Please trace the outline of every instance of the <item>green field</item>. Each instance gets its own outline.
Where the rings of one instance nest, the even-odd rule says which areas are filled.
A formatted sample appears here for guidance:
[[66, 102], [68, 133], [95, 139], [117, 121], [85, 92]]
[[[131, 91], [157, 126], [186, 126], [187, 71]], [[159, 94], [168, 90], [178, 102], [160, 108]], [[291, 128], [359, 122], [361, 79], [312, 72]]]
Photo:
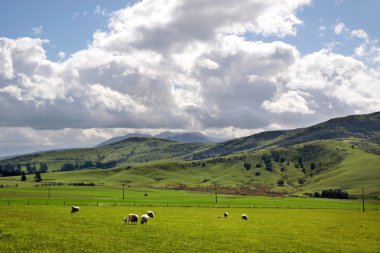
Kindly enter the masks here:
[[[222, 208], [172, 207], [156, 207], [152, 208], [156, 216], [145, 225], [124, 225], [122, 219], [130, 213], [142, 214], [152, 207], [88, 206], [83, 206], [79, 213], [71, 214], [69, 206], [43, 206], [39, 205], [27, 206], [13, 205], [9, 206], [0, 206], [0, 252], [162, 252], [380, 252], [380, 218], [379, 211], [362, 212], [353, 210], [284, 209]], [[248, 214], [249, 220], [245, 221], [240, 218], [242, 213]], [[223, 218], [223, 211], [229, 211], [229, 218]]]
[[[217, 203], [214, 192], [198, 192], [126, 187], [124, 191], [124, 200], [122, 187], [75, 186], [29, 187], [18, 187], [0, 188], [0, 252], [380, 252], [380, 200], [366, 200], [366, 211], [362, 213], [362, 203], [360, 199], [343, 200], [297, 197], [246, 196], [227, 194], [217, 194]], [[157, 215], [145, 225], [123, 225], [123, 218], [130, 213], [136, 213], [140, 215], [151, 209]], [[79, 213], [70, 214], [71, 205], [79, 205], [81, 209]], [[240, 218], [243, 213], [248, 214], [249, 220], [245, 221]], [[222, 217], [225, 211], [229, 212], [229, 218]]]
[[[363, 207], [361, 199], [340, 200], [336, 199], [313, 198], [301, 197], [280, 197], [258, 196], [250, 196], [227, 194], [217, 194], [217, 203], [214, 192], [191, 192], [183, 190], [166, 190], [147, 188], [132, 188], [126, 187], [124, 191], [124, 201], [122, 187], [115, 188], [80, 186], [55, 186], [53, 187], [29, 187], [7, 188], [0, 188], [0, 205], [34, 205], [38, 204], [51, 205], [70, 205], [74, 204], [87, 205], [97, 205], [152, 206], [201, 207], [238, 207], [261, 208], [289, 208], [346, 209], [359, 210]], [[367, 199], [365, 202], [366, 209], [380, 209], [380, 200]]]

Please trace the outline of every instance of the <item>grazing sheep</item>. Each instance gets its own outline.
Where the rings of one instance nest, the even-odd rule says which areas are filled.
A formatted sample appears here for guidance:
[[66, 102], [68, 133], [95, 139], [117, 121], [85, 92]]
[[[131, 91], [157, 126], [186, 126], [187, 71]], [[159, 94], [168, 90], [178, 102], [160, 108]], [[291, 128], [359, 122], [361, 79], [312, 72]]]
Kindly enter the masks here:
[[248, 220], [248, 218], [246, 214], [242, 214], [242, 219], [244, 220]]
[[127, 217], [127, 222], [130, 223], [137, 224], [139, 216], [136, 214], [129, 214], [128, 219]]
[[225, 218], [229, 217], [228, 216], [228, 212], [225, 212], [224, 215]]
[[80, 207], [78, 206], [72, 206], [71, 209], [71, 213], [79, 212], [80, 211]]
[[150, 217], [146, 214], [143, 214], [141, 217], [141, 224], [146, 224], [148, 222], [149, 218]]
[[154, 218], [154, 212], [152, 211], [148, 211], [147, 214], [150, 218]]

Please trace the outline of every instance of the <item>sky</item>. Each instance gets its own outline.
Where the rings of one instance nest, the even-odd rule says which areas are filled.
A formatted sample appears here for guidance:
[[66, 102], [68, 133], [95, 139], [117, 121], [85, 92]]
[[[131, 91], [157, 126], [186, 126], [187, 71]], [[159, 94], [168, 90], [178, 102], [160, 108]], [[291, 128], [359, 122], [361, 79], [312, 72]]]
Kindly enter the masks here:
[[336, 117], [380, 111], [380, 0], [295, 0], [289, 1], [267, 0], [221, 0], [217, 1], [195, 0], [168, 0], [116, 1], [94, 0], [68, 1], [42, 0], [0, 0], [0, 157], [42, 150], [67, 148], [90, 147], [112, 137], [134, 132], [154, 134], [164, 131], [197, 131], [215, 137], [231, 138], [250, 135], [262, 131], [306, 127]]

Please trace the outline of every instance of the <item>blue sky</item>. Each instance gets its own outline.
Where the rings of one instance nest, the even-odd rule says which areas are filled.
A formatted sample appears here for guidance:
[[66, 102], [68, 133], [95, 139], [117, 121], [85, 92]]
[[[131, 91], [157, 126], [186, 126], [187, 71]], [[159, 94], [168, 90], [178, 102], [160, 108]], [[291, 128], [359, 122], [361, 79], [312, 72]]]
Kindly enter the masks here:
[[[109, 14], [134, 3], [133, 0], [125, 1], [85, 0], [77, 1], [73, 0], [59, 1], [36, 0], [32, 1], [18, 0], [1, 0], [0, 5], [0, 23], [0, 35], [10, 38], [25, 37], [39, 37], [47, 39], [51, 42], [45, 46], [48, 58], [55, 61], [59, 60], [58, 52], [62, 51], [68, 55], [85, 48], [92, 39], [92, 35], [97, 29], [106, 30]], [[359, 42], [347, 39], [333, 33], [333, 28], [337, 22], [342, 22], [352, 29], [363, 29], [372, 38], [380, 38], [380, 1], [374, 0], [359, 1], [355, 0], [317, 0], [298, 11], [298, 15], [303, 22], [298, 28], [297, 36], [286, 36], [283, 40], [297, 46], [301, 53], [305, 54], [317, 51], [324, 47], [326, 43], [337, 41], [344, 43], [334, 49], [338, 52], [347, 55], [352, 54], [352, 49]], [[260, 35], [253, 37], [268, 41], [279, 40], [276, 36], [265, 37]], [[320, 37], [320, 27], [325, 27], [324, 37]], [[32, 29], [42, 27], [41, 33], [37, 34]], [[96, 8], [100, 8], [100, 12], [96, 13]]]
[[[107, 21], [111, 12], [127, 6], [129, 1], [82, 0], [78, 1], [74, 0], [60, 1], [38, 0], [29, 1], [23, 0], [2, 0], [0, 3], [0, 23], [5, 25], [0, 25], [0, 35], [10, 38], [25, 37], [41, 37], [49, 40], [50, 42], [46, 47], [46, 51], [49, 59], [57, 61], [58, 59], [57, 55], [60, 51], [64, 52], [68, 55], [87, 47], [87, 43], [92, 40], [92, 36], [95, 30], [99, 29], [104, 30], [107, 26]], [[38, 28], [42, 27], [41, 32], [37, 34], [33, 30], [33, 28]], [[100, 8], [100, 13], [95, 13], [98, 7]]]
[[288, 1], [266, 0], [220, 0], [216, 1], [184, 0], [103, 1], [95, 0], [42, 1], [0, 0], [0, 156], [56, 148], [92, 146], [114, 136], [135, 132], [154, 134], [164, 131], [197, 131], [216, 137], [240, 137], [267, 130], [286, 129], [309, 126], [331, 118], [355, 114], [369, 113], [380, 110], [380, 0], [296, 0]]

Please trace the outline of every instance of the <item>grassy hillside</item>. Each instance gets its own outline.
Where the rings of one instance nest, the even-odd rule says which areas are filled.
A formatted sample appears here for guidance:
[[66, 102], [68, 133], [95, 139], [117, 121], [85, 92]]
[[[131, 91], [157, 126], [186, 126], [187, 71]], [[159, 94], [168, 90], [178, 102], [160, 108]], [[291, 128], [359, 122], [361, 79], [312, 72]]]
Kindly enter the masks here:
[[[217, 144], [192, 143], [182, 144], [172, 141], [150, 138], [133, 138], [113, 144], [95, 148], [57, 151], [23, 156], [1, 161], [0, 164], [12, 164], [25, 170], [26, 164], [34, 164], [47, 163], [50, 172], [42, 175], [43, 183], [60, 183], [64, 184], [83, 183], [92, 183], [102, 186], [119, 186], [124, 183], [134, 187], [154, 187], [176, 189], [187, 189], [203, 191], [211, 191], [216, 185], [221, 192], [245, 194], [301, 194], [305, 192], [311, 193], [329, 188], [342, 188], [352, 194], [359, 194], [363, 186], [370, 195], [380, 197], [380, 147], [379, 143], [380, 123], [380, 113], [352, 116], [331, 120], [308, 128], [285, 131], [266, 132]], [[0, 178], [0, 185], [20, 183], [20, 176], [5, 178]], [[65, 172], [57, 172], [66, 163], [73, 164], [75, 171]], [[111, 168], [103, 169], [96, 168], [98, 162], [102, 163], [113, 162]], [[33, 175], [27, 175], [27, 181], [21, 185], [34, 185]], [[80, 167], [90, 161], [91, 167]]]
[[57, 151], [45, 152], [37, 154], [27, 155], [17, 157], [1, 161], [0, 164], [20, 164], [24, 165], [28, 163], [37, 165], [42, 162], [47, 163], [50, 170], [59, 170], [61, 166], [67, 162], [75, 164], [82, 164], [87, 161], [91, 161], [95, 163], [96, 161], [105, 162], [115, 161], [119, 164], [134, 163], [142, 163], [154, 160], [170, 159], [174, 158], [178, 159], [192, 152], [206, 148], [210, 145], [209, 144], [199, 143], [188, 143], [184, 144], [165, 140], [151, 138], [137, 137], [133, 137], [133, 138], [109, 145], [96, 148], [78, 149], [73, 149]]
[[[379, 155], [367, 152], [363, 143], [355, 139], [343, 141], [316, 141], [285, 147], [278, 147], [201, 160], [185, 161], [179, 159], [144, 162], [128, 163], [128, 166], [122, 164], [112, 169], [100, 169], [80, 170], [69, 172], [53, 172], [42, 174], [43, 183], [61, 183], [65, 184], [84, 183], [93, 183], [99, 186], [119, 187], [122, 183], [132, 187], [155, 187], [173, 189], [186, 189], [204, 191], [212, 191], [216, 184], [220, 192], [231, 193], [260, 195], [265, 194], [287, 194], [319, 191], [329, 188], [342, 188], [352, 194], [358, 194], [362, 187], [366, 187], [368, 193], [375, 196], [379, 196], [380, 169], [380, 159]], [[20, 176], [0, 178], [0, 184], [34, 186], [33, 175], [27, 175], [27, 182], [20, 182]], [[371, 144], [370, 150], [380, 150], [379, 145]], [[284, 185], [279, 185], [279, 180], [283, 180]], [[251, 166], [243, 166], [247, 163]]]
[[291, 130], [273, 131], [264, 132], [245, 137], [232, 140], [218, 144], [206, 150], [194, 154], [194, 159], [201, 159], [221, 155], [225, 155], [246, 150], [257, 150], [273, 146], [289, 146], [316, 140], [335, 140], [353, 138], [364, 140], [368, 142], [380, 144], [380, 112], [364, 115], [356, 115], [333, 119], [310, 127]]

